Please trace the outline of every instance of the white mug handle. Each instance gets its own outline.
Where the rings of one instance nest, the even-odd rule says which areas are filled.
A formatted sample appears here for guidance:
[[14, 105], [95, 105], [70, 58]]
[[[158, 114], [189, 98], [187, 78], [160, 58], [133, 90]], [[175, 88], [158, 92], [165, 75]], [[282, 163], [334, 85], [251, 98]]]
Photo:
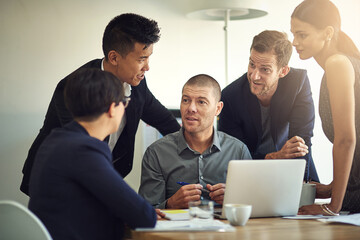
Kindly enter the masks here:
[[237, 218], [236, 209], [234, 206], [232, 209], [232, 213], [234, 221], [237, 222], [238, 222]]

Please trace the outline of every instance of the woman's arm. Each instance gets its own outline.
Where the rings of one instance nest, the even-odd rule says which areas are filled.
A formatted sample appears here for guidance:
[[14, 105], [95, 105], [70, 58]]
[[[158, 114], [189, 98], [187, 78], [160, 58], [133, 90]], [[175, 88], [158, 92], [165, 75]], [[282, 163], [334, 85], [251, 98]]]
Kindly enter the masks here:
[[356, 142], [355, 117], [355, 97], [354, 93], [355, 75], [353, 67], [349, 59], [343, 55], [336, 54], [328, 58], [325, 65], [325, 72], [327, 80], [327, 85], [329, 92], [334, 130], [333, 155], [333, 178], [332, 187], [331, 202], [328, 207], [334, 212], [340, 212], [347, 185], [353, 159]]

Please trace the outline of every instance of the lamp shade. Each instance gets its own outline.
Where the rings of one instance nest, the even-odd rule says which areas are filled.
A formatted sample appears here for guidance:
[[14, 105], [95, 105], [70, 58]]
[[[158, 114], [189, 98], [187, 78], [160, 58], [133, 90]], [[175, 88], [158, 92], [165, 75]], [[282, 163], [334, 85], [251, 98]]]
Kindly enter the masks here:
[[261, 17], [267, 15], [266, 5], [265, 1], [253, 0], [192, 0], [187, 9], [187, 17], [191, 18], [207, 20], [220, 21], [224, 21], [225, 12], [229, 11], [229, 20], [238, 20], [256, 18]]
[[228, 57], [229, 53], [228, 40], [228, 25], [229, 21], [234, 20], [239, 20], [255, 18], [261, 17], [267, 15], [265, 0], [187, 0], [187, 17], [197, 19], [217, 21], [224, 21], [225, 25], [224, 27], [225, 39], [225, 84], [228, 85], [228, 64], [229, 60]]

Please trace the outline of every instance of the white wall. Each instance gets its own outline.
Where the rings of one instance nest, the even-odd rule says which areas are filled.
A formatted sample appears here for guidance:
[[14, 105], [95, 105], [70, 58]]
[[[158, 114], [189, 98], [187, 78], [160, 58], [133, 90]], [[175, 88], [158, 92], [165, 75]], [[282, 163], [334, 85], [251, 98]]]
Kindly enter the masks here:
[[[147, 74], [148, 84], [155, 96], [167, 107], [178, 107], [180, 98], [181, 87], [188, 78], [199, 73], [206, 73], [215, 77], [224, 88], [224, 42], [223, 23], [186, 19], [182, 6], [197, 0], [105, 0], [101, 1], [91, 0], [15, 0], [11, 1], [0, 0], [0, 174], [0, 199], [12, 199], [27, 204], [27, 197], [18, 190], [22, 175], [21, 170], [29, 148], [40, 128], [54, 89], [59, 80], [79, 66], [92, 59], [102, 57], [101, 40], [105, 26], [114, 16], [126, 12], [134, 12], [157, 20], [162, 30], [161, 40], [155, 46], [150, 65], [151, 70]], [[234, 80], [246, 71], [252, 37], [264, 29], [274, 29], [287, 32], [290, 38], [290, 14], [300, 0], [272, 0], [268, 16], [257, 19], [230, 22], [229, 31], [230, 65], [229, 80]], [[321, 179], [325, 182], [331, 182], [331, 146], [325, 138], [322, 132], [318, 115], [316, 119], [315, 136], [313, 140], [313, 156]], [[360, 32], [353, 27], [360, 24], [358, 12], [360, 8], [360, 0], [334, 0], [340, 10], [343, 20], [343, 30], [353, 38], [356, 44], [360, 47]], [[317, 107], [319, 87], [322, 71], [313, 61], [300, 61], [295, 53], [291, 61], [292, 66], [308, 69], [315, 101]], [[126, 180], [136, 189], [138, 188], [140, 163], [143, 152], [140, 131], [137, 141], [134, 170]]]

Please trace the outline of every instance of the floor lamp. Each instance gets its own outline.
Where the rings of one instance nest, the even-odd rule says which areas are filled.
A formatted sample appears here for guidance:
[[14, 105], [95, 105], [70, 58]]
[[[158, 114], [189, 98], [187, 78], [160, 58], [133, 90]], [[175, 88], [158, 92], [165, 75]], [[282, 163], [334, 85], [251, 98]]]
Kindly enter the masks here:
[[255, 18], [261, 17], [267, 15], [265, 1], [255, 0], [192, 0], [187, 12], [187, 17], [197, 19], [216, 21], [224, 21], [225, 45], [225, 84], [228, 85], [229, 84], [228, 77], [228, 57], [229, 51], [228, 46], [228, 42], [229, 20], [239, 20]]

